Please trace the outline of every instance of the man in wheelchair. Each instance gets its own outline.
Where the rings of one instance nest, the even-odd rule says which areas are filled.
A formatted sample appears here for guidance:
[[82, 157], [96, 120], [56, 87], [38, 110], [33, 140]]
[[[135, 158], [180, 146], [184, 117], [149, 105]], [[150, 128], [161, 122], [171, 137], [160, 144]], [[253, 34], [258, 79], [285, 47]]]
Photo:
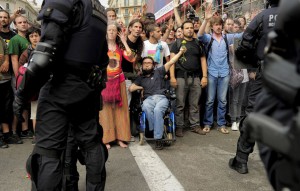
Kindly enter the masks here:
[[149, 130], [154, 130], [154, 138], [156, 141], [156, 146], [155, 148], [159, 150], [163, 149], [163, 144], [162, 140], [164, 128], [164, 121], [163, 117], [169, 105], [168, 100], [165, 94], [166, 90], [164, 87], [164, 78], [166, 74], [169, 70], [171, 66], [175, 63], [186, 50], [183, 46], [178, 53], [168, 62], [164, 65], [154, 70], [155, 66], [154, 61], [152, 57], [144, 57], [142, 60], [142, 75], [137, 77], [133, 84], [129, 87], [129, 91], [132, 92], [138, 90], [143, 90], [143, 98], [144, 100], [142, 104], [142, 109], [146, 114], [148, 120], [149, 126]]

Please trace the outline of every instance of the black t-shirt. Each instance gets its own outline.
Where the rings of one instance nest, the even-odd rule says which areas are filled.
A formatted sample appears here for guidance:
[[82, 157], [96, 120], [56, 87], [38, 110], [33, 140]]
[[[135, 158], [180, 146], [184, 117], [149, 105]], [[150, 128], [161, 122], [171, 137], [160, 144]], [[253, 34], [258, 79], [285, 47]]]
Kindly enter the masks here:
[[[200, 57], [205, 56], [205, 52], [204, 49], [200, 46], [200, 42], [196, 42], [197, 40], [198, 39], [194, 39], [191, 41], [186, 41], [185, 47], [186, 45], [187, 50], [184, 54], [186, 60], [187, 61], [181, 64], [178, 63], [179, 61], [176, 64], [175, 74], [176, 78], [183, 78], [184, 76], [184, 69], [191, 75], [202, 77], [202, 73], [201, 62]], [[171, 52], [172, 53], [177, 54], [179, 51], [182, 43], [176, 42], [172, 45]], [[181, 42], [183, 40], [181, 39], [176, 39]]]
[[135, 84], [144, 88], [144, 98], [146, 98], [153, 95], [165, 95], [164, 80], [163, 80], [166, 73], [165, 70], [164, 66], [161, 66], [152, 72], [152, 73], [149, 77], [143, 76], [138, 76], [134, 83]]
[[17, 34], [12, 31], [6, 32], [4, 32], [0, 31], [0, 36], [3, 38], [7, 45], [8, 45], [9, 42], [11, 38], [15, 36]]
[[[133, 67], [133, 63], [125, 59], [123, 55], [122, 62], [122, 69], [125, 74], [126, 78], [127, 77], [129, 76], [126, 76], [126, 73], [132, 73], [134, 72]], [[129, 40], [129, 38], [127, 38], [127, 43], [133, 53], [136, 53], [138, 48], [138, 43], [137, 43], [138, 41], [134, 43]]]

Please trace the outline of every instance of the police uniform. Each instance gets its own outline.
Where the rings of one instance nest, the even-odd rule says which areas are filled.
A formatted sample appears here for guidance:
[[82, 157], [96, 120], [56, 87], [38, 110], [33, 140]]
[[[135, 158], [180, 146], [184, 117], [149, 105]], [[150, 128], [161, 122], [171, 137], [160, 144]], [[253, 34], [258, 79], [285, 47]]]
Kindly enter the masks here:
[[[248, 173], [248, 169], [247, 165], [249, 154], [253, 152], [253, 150], [255, 143], [253, 140], [249, 139], [249, 133], [246, 132], [246, 123], [248, 119], [247, 115], [253, 111], [256, 103], [256, 99], [262, 88], [262, 61], [264, 58], [264, 48], [267, 43], [267, 34], [274, 28], [276, 19], [277, 18], [278, 0], [270, 1], [271, 8], [266, 9], [260, 13], [254, 18], [246, 29], [243, 35], [241, 43], [235, 52], [236, 56], [240, 59], [245, 61], [247, 60], [253, 62], [250, 64], [259, 63], [253, 66], [257, 67], [255, 80], [251, 80], [249, 86], [249, 93], [247, 99], [247, 106], [245, 110], [246, 116], [241, 120], [239, 128], [240, 130], [240, 136], [237, 143], [237, 147], [236, 156], [229, 161], [229, 166], [233, 169], [242, 174]], [[254, 56], [250, 54], [248, 53], [254, 53]]]
[[36, 137], [36, 144], [32, 154], [27, 161], [27, 170], [31, 176], [32, 184], [32, 190], [53, 191], [62, 189], [62, 162], [67, 141], [69, 127], [71, 127], [76, 141], [80, 148], [86, 164], [87, 175], [86, 178], [86, 190], [91, 191], [104, 190], [106, 174], [105, 173], [105, 167], [106, 149], [102, 142], [102, 129], [99, 124], [98, 115], [100, 103], [101, 70], [105, 71], [108, 63], [106, 35], [106, 19], [104, 7], [96, 0], [44, 0], [42, 7], [37, 19], [42, 20], [42, 31], [41, 40], [32, 56], [28, 67], [16, 96], [14, 103], [14, 112], [21, 118], [20, 114], [25, 100], [29, 100], [31, 95], [42, 87], [39, 96], [39, 102], [37, 112]]
[[[299, 111], [300, 101], [300, 64], [299, 60], [300, 52], [300, 38], [299, 31], [295, 30], [295, 24], [297, 24], [300, 18], [300, 2], [297, 0], [282, 0], [277, 12], [280, 12], [273, 32], [269, 34], [269, 44], [266, 50], [268, 50], [265, 59], [265, 64], [263, 84], [264, 85], [261, 93], [257, 100], [256, 106], [253, 114], [249, 116], [249, 122], [247, 125], [253, 133], [252, 137], [258, 141], [259, 153], [266, 170], [270, 182], [274, 190], [287, 190], [296, 191], [300, 190], [300, 151], [299, 153], [300, 143], [299, 139], [300, 133], [300, 115]], [[258, 119], [267, 119], [264, 117], [269, 117], [268, 120], [271, 125], [263, 124]], [[268, 129], [263, 132], [262, 129]], [[252, 117], [255, 116], [260, 118]]]

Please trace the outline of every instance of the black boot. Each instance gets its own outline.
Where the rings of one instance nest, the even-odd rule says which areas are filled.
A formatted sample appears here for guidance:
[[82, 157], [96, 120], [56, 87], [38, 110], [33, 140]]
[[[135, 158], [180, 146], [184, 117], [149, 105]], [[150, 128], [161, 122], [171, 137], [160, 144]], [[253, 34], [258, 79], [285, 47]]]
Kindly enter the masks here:
[[247, 163], [242, 163], [236, 160], [236, 157], [232, 158], [229, 161], [229, 167], [232, 169], [237, 171], [238, 173], [243, 174], [247, 174], [248, 172], [248, 170]]

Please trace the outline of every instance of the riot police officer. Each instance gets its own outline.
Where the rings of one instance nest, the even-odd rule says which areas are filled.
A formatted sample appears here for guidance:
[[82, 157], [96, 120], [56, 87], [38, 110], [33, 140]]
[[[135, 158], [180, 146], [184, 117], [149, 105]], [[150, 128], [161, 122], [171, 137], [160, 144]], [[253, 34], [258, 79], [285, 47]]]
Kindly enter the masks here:
[[247, 115], [253, 111], [256, 100], [257, 95], [261, 92], [262, 84], [262, 77], [261, 73], [263, 66], [264, 52], [264, 48], [267, 42], [267, 34], [274, 28], [277, 15], [277, 11], [279, 0], [267, 0], [268, 5], [269, 4], [270, 8], [264, 10], [260, 13], [254, 18], [246, 29], [243, 35], [241, 42], [237, 48], [235, 54], [237, 58], [244, 62], [249, 62], [256, 68], [254, 80], [250, 81], [250, 88], [247, 103], [246, 112], [246, 116], [241, 120], [239, 128], [240, 130], [240, 136], [237, 143], [237, 147], [236, 156], [229, 160], [229, 167], [233, 169], [242, 174], [248, 173], [248, 169], [247, 165], [249, 154], [253, 152], [255, 142], [249, 139], [249, 135], [245, 131], [246, 127], [245, 123], [248, 119]]
[[263, 88], [261, 93], [257, 100], [254, 113], [250, 114], [247, 125], [249, 133], [259, 144], [258, 145], [261, 159], [266, 169], [270, 183], [276, 191], [287, 190], [296, 191], [300, 190], [300, 138], [300, 65], [300, 36], [299, 31], [295, 29], [295, 25], [297, 25], [300, 19], [300, 0], [282, 0], [278, 10], [279, 14], [274, 31], [269, 34], [269, 42], [266, 48], [265, 65], [263, 76]]
[[106, 71], [106, 67], [108, 63], [106, 35], [106, 17], [104, 7], [96, 0], [44, 0], [38, 19], [42, 21], [42, 33], [41, 40], [34, 51], [21, 84], [16, 94], [14, 105], [14, 111], [19, 118], [22, 119], [21, 115], [24, 105], [34, 93], [38, 92], [41, 87], [37, 112], [36, 137], [36, 144], [27, 162], [26, 168], [31, 176], [32, 184], [32, 190], [51, 191], [62, 190], [63, 153], [66, 147], [68, 130], [71, 125], [77, 143], [81, 149], [81, 153], [84, 157], [87, 172], [86, 179], [86, 190], [91, 191], [104, 190], [106, 174], [105, 173], [105, 147], [102, 142], [102, 129], [99, 124], [98, 115], [100, 104], [101, 75], [102, 71]]

